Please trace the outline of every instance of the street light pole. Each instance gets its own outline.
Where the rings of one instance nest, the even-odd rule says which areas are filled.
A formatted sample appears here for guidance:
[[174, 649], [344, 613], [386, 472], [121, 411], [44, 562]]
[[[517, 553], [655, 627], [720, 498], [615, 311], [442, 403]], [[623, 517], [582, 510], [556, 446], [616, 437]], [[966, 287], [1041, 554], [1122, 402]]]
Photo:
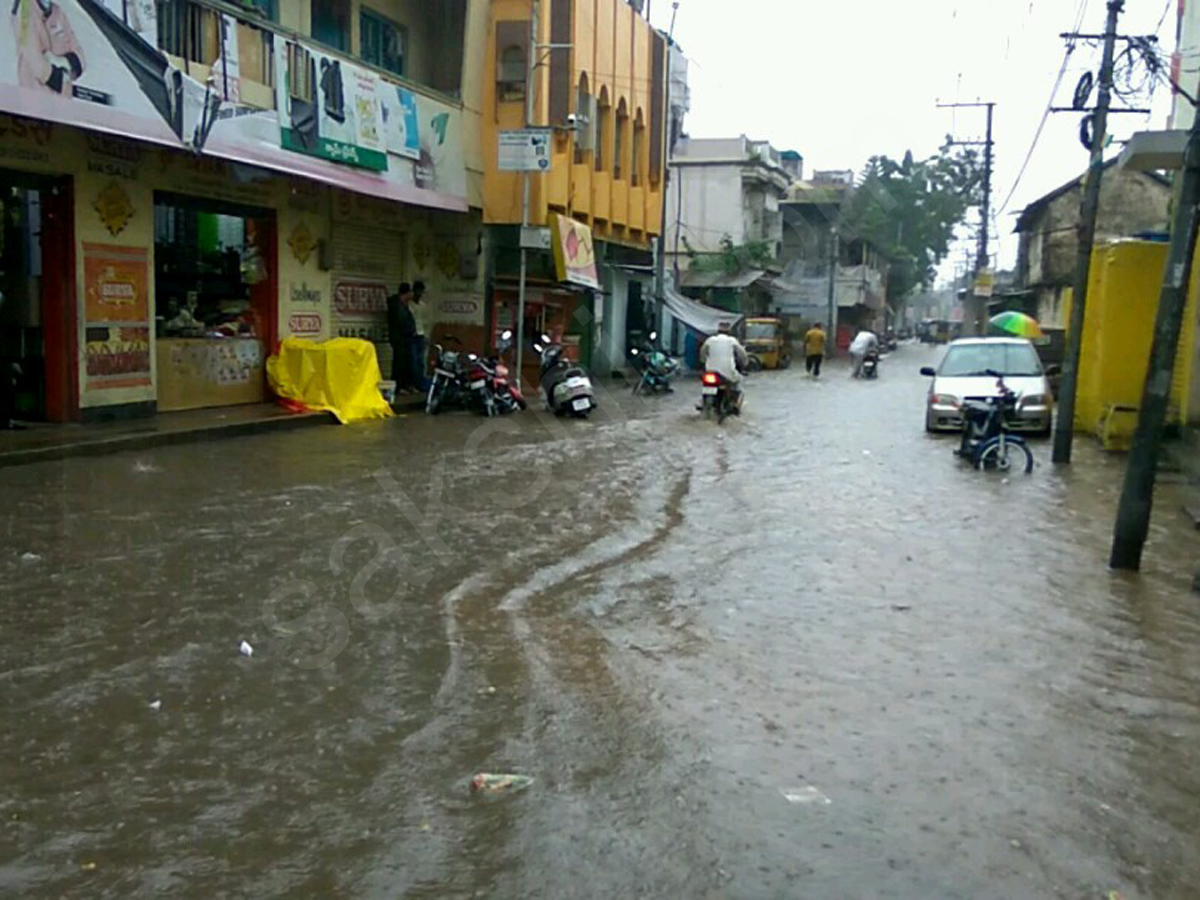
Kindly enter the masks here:
[[[525, 235], [529, 225], [530, 203], [530, 184], [528, 171], [522, 171], [522, 216], [521, 221], [517, 324], [516, 335], [516, 376], [518, 385], [522, 385], [523, 371], [523, 351], [525, 339], [525, 317], [527, 266], [527, 254]], [[535, 102], [536, 78], [539, 30], [538, 26], [539, 0], [532, 0], [530, 26], [530, 36], [527, 59], [525, 110], [525, 128], [531, 127], [536, 113]]]
[[1097, 105], [1093, 119], [1094, 125], [1090, 161], [1081, 204], [1076, 267], [1067, 345], [1064, 361], [1052, 458], [1055, 464], [1071, 463], [1075, 409], [1088, 288], [1103, 174], [1103, 153], [1107, 130], [1107, 119], [1111, 102], [1118, 19], [1124, 5], [1124, 0], [1109, 0]]

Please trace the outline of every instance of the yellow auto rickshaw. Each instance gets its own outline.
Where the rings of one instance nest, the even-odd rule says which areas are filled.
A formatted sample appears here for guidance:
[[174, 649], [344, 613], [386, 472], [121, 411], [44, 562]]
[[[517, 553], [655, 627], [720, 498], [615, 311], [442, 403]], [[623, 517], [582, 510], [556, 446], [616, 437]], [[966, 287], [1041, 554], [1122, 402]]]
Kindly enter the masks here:
[[791, 365], [791, 349], [786, 327], [782, 320], [772, 317], [748, 318], [745, 324], [745, 339], [743, 343], [747, 351], [752, 356], [752, 366], [755, 362], [764, 369], [784, 369]]

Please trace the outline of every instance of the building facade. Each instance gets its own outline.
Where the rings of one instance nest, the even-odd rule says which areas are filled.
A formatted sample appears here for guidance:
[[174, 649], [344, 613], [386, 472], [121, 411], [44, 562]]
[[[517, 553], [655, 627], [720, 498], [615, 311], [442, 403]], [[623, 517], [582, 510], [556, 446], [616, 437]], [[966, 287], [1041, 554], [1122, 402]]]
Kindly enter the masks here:
[[[1082, 178], [1077, 178], [1030, 204], [1020, 213], [1015, 230], [1019, 237], [1016, 288], [1029, 293], [1030, 312], [1048, 329], [1065, 329], [1069, 293], [1073, 287], [1078, 250], [1078, 227], [1082, 187]], [[1097, 244], [1125, 237], [1154, 232], [1163, 233], [1167, 230], [1171, 195], [1170, 182], [1155, 173], [1134, 171], [1116, 166], [1110, 161], [1103, 176], [1096, 235]]]
[[238, 4], [190, 0], [56, 0], [49, 13], [35, 0], [17, 0], [0, 38], [0, 200], [4, 207], [0, 268], [0, 355], [22, 365], [18, 416], [53, 421], [87, 420], [265, 400], [264, 358], [286, 337], [355, 336], [375, 341], [387, 371], [386, 297], [401, 280], [425, 280], [429, 294], [416, 313], [425, 335], [443, 328], [482, 336], [485, 308], [482, 273], [483, 158], [479, 149], [481, 64], [463, 49], [484, 43], [488, 4], [479, 0], [418, 4], [402, 0], [251, 0]]
[[[491, 4], [482, 109], [484, 163], [484, 221], [489, 231], [488, 283], [492, 302], [489, 328], [495, 333], [516, 325], [523, 210], [523, 179], [528, 178], [526, 313], [526, 337], [543, 330], [564, 338], [569, 351], [602, 374], [625, 368], [628, 351], [648, 328], [653, 299], [653, 244], [660, 231], [665, 157], [666, 39], [651, 27], [637, 5], [621, 0], [550, 0], [538, 4], [536, 39], [531, 41], [532, 0], [495, 0]], [[528, 125], [547, 129], [544, 170], [525, 175], [501, 167], [500, 140]], [[564, 273], [554, 260], [554, 242], [559, 253], [594, 263], [595, 279]], [[533, 115], [526, 121], [530, 53], [539, 61], [531, 77]], [[536, 364], [526, 352], [523, 378], [536, 382]]]
[[868, 327], [880, 330], [886, 325], [888, 260], [867, 241], [858, 236], [843, 216], [843, 209], [854, 189], [852, 172], [815, 172], [811, 181], [794, 184], [781, 208], [784, 224], [780, 260], [781, 274], [774, 282], [776, 308], [802, 327], [819, 321], [835, 335], [838, 345], [847, 346], [857, 328]]

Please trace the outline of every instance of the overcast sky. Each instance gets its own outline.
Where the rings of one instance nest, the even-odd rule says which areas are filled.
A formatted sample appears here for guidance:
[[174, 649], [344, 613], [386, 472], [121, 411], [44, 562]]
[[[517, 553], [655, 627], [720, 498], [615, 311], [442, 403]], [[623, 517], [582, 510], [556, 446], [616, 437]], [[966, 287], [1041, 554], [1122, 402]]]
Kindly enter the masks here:
[[[1045, 108], [1065, 53], [1059, 33], [1071, 30], [1084, 6], [1083, 31], [1102, 32], [1107, 9], [1103, 0], [848, 0], [680, 0], [674, 35], [691, 61], [692, 110], [685, 127], [693, 137], [745, 135], [770, 141], [777, 149], [795, 149], [805, 157], [806, 169], [860, 169], [873, 153], [899, 157], [909, 148], [918, 156], [933, 154], [951, 131], [964, 140], [983, 137], [984, 111], [937, 109], [937, 102], [996, 100], [994, 206], [1001, 206], [1011, 191]], [[1072, 114], [1053, 114], [1009, 206], [998, 214], [1000, 266], [1012, 266], [1016, 255], [1012, 213], [1083, 171], [1088, 157], [1078, 140], [1079, 116]], [[1175, 42], [1175, 0], [1128, 0], [1121, 24], [1122, 33], [1159, 34], [1164, 51], [1172, 52]], [[1080, 45], [1073, 54], [1055, 105], [1067, 105], [1082, 71], [1099, 66], [1100, 48]], [[1165, 90], [1157, 93], [1154, 118], [1123, 114], [1111, 126], [1118, 141], [1145, 127], [1164, 127], [1170, 100]], [[653, 24], [666, 30], [672, 17], [670, 0], [650, 0]]]

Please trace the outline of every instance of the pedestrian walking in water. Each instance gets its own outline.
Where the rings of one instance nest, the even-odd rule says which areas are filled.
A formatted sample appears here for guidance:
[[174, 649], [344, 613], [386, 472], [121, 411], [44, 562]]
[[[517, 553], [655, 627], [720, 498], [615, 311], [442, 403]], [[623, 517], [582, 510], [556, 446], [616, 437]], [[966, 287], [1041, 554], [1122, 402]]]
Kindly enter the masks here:
[[825, 353], [826, 335], [820, 323], [816, 323], [808, 330], [804, 338], [806, 369], [808, 373], [814, 377], [819, 378]]

